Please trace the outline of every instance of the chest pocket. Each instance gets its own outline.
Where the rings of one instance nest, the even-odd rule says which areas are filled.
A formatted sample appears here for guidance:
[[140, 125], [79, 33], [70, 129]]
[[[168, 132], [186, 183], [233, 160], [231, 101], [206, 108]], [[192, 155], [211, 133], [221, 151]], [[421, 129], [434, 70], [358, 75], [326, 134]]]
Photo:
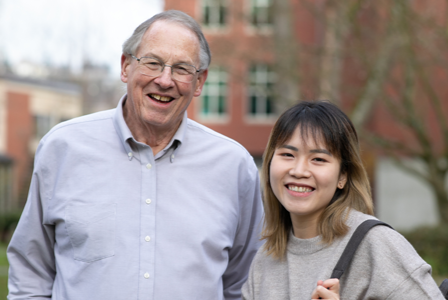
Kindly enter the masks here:
[[115, 237], [116, 215], [115, 204], [71, 204], [66, 209], [66, 225], [69, 237], [74, 250], [74, 259], [86, 262], [91, 262], [114, 256], [115, 252]]

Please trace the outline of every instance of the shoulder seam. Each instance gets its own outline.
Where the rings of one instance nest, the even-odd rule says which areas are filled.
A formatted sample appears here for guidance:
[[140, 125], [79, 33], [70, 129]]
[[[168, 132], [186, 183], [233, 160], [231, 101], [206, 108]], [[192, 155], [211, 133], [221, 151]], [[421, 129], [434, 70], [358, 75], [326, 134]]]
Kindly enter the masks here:
[[[113, 118], [110, 116], [106, 117], [105, 117], [92, 120], [69, 120], [63, 123], [65, 123], [66, 124], [62, 124], [60, 123], [54, 126], [41, 140], [41, 142], [43, 142], [51, 135], [55, 132], [61, 129], [66, 127], [75, 125], [77, 124], [95, 122], [102, 121]], [[81, 118], [85, 116], [81, 116], [77, 118]]]
[[239, 143], [236, 141], [217, 132], [213, 130], [190, 119], [188, 119], [188, 121], [187, 125], [190, 127], [201, 130], [203, 132], [213, 136], [229, 142], [237, 146], [243, 150], [247, 154], [251, 156], [247, 149]]

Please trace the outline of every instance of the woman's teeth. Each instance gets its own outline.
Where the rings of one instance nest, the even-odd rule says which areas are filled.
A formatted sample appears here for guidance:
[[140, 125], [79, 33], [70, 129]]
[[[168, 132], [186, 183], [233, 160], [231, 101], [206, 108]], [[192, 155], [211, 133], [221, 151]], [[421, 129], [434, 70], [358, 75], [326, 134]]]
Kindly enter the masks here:
[[290, 185], [289, 187], [288, 185], [288, 189], [292, 191], [299, 192], [311, 192], [312, 190], [312, 188], [301, 186]]

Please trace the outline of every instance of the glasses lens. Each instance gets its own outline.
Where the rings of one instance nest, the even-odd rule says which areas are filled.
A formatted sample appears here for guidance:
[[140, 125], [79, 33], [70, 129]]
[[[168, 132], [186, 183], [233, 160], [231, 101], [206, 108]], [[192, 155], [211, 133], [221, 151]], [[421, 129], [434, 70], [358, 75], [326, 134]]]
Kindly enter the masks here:
[[[193, 81], [196, 73], [196, 69], [192, 66], [185, 64], [176, 64], [172, 66], [166, 66], [171, 67], [172, 79], [178, 81], [188, 83]], [[156, 77], [160, 75], [165, 66], [162, 62], [157, 59], [148, 57], [142, 57], [139, 62], [142, 67], [141, 69], [141, 73], [150, 76]]]
[[172, 66], [172, 75], [173, 79], [178, 81], [185, 82], [192, 82], [196, 73], [196, 69], [194, 67], [184, 64], [177, 64]]
[[159, 61], [155, 59], [146, 57], [142, 57], [140, 60], [140, 64], [144, 67], [142, 69], [142, 73], [148, 75], [153, 76], [157, 76], [161, 73], [163, 68], [163, 64]]

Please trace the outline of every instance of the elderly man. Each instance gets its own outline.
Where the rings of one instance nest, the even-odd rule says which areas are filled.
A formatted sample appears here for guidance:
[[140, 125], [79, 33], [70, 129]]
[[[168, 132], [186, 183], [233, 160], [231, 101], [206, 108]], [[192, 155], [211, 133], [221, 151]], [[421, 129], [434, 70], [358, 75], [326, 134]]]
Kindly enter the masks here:
[[186, 110], [193, 97], [199, 96], [207, 76], [210, 54], [207, 43], [197, 23], [186, 14], [176, 11], [168, 11], [157, 15], [140, 25], [123, 46], [121, 78], [127, 85], [127, 93], [120, 101], [116, 109], [93, 114], [62, 123], [54, 128], [42, 139], [36, 154], [33, 176], [27, 203], [8, 250], [10, 264], [9, 281], [9, 299], [99, 300], [126, 300], [145, 299], [168, 300], [195, 299], [199, 300], [240, 299], [240, 289], [247, 276], [248, 268], [259, 245], [260, 222], [262, 213], [257, 170], [249, 153], [239, 144], [187, 118]]

